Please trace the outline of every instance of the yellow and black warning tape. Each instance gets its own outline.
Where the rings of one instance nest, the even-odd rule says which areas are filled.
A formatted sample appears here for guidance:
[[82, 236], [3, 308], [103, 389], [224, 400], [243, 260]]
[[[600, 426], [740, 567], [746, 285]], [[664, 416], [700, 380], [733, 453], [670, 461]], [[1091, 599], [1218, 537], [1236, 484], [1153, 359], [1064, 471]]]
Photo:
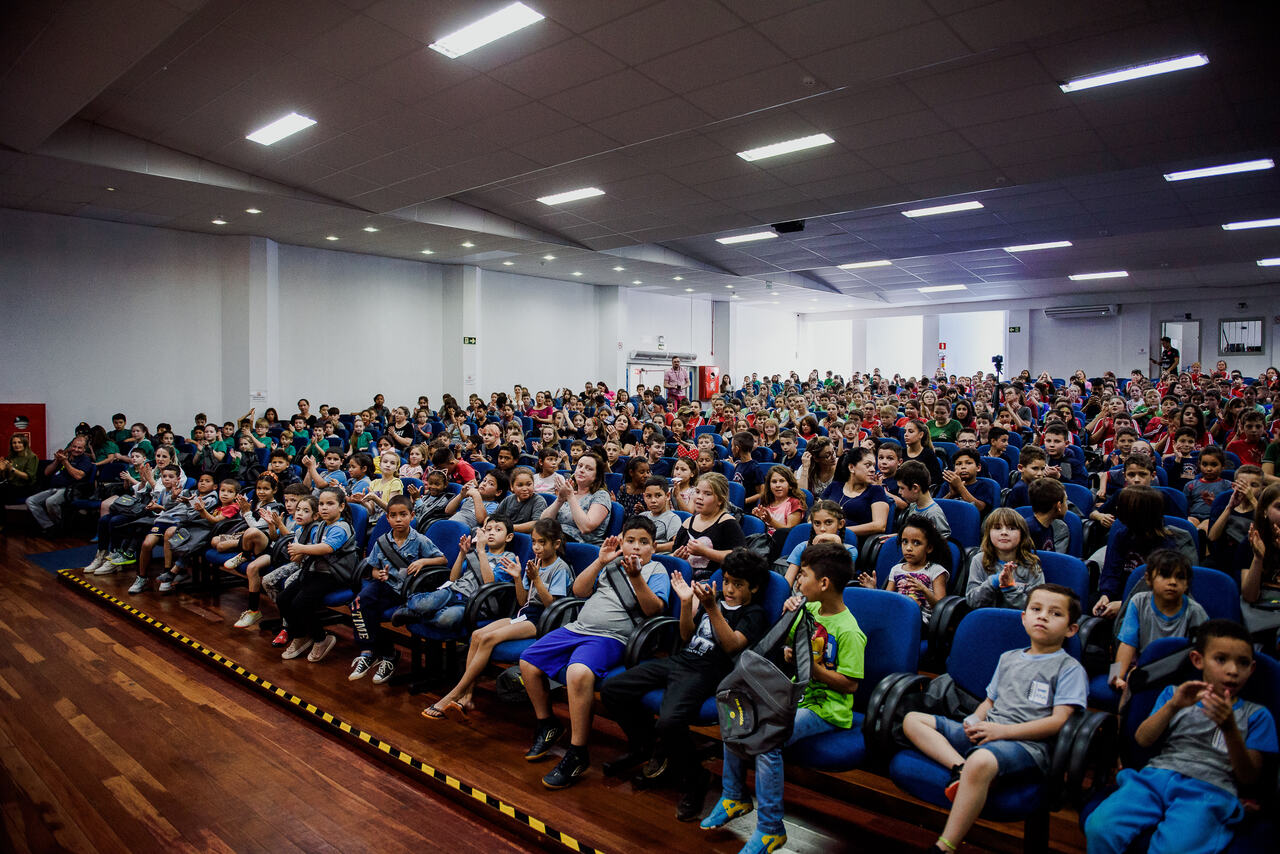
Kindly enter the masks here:
[[57, 573], [64, 581], [118, 608], [147, 626], [178, 642], [186, 648], [221, 666], [275, 700], [340, 732], [345, 736], [371, 746], [419, 773], [432, 782], [444, 785], [574, 851], [584, 854], [604, 854], [598, 849], [585, 844], [539, 819], [413, 756], [405, 751], [367, 731], [360, 729], [245, 668], [240, 664], [105, 591], [94, 586], [70, 569], [60, 569]]

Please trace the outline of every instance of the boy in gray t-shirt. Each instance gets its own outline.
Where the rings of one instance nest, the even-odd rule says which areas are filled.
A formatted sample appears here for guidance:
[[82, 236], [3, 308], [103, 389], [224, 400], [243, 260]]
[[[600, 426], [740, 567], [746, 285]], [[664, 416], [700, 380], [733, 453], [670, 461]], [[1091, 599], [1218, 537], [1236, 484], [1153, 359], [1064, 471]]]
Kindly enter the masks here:
[[1257, 781], [1263, 766], [1263, 753], [1278, 753], [1275, 720], [1266, 708], [1238, 697], [1256, 665], [1250, 636], [1243, 627], [1229, 620], [1210, 620], [1201, 626], [1189, 660], [1201, 673], [1200, 678], [1163, 688], [1149, 717], [1136, 729], [1134, 740], [1144, 748], [1160, 747], [1153, 759], [1142, 770], [1122, 769], [1117, 776], [1120, 788], [1098, 806], [1085, 823], [1089, 852], [1123, 852], [1145, 830], [1154, 828], [1149, 852], [1218, 852], [1230, 845], [1234, 826], [1244, 815], [1237, 793], [1237, 784]]
[[1049, 744], [1076, 708], [1086, 706], [1088, 683], [1084, 667], [1064, 651], [1063, 642], [1077, 632], [1081, 605], [1074, 591], [1057, 584], [1044, 584], [1032, 590], [1021, 620], [1032, 642], [1028, 648], [1011, 650], [1001, 656], [987, 689], [987, 699], [962, 723], [920, 712], [908, 713], [902, 731], [917, 749], [952, 772], [945, 794], [954, 804], [936, 848], [953, 853], [978, 817], [992, 784], [998, 776], [1041, 774], [1049, 768]]
[[537, 761], [545, 757], [551, 746], [563, 735], [564, 729], [552, 715], [548, 677], [563, 678], [568, 689], [571, 721], [571, 746], [555, 769], [542, 779], [549, 789], [563, 789], [575, 783], [589, 765], [587, 747], [596, 683], [621, 661], [628, 635], [645, 619], [663, 612], [670, 592], [670, 581], [661, 565], [653, 561], [655, 530], [652, 520], [636, 514], [625, 522], [621, 537], [610, 537], [602, 544], [598, 558], [574, 580], [572, 591], [576, 597], [589, 596], [576, 620], [541, 637], [520, 656], [521, 676], [538, 719], [538, 731], [525, 760]]
[[900, 498], [907, 502], [906, 517], [920, 515], [929, 519], [942, 537], [946, 539], [950, 537], [951, 531], [949, 522], [941, 507], [932, 497], [930, 492], [931, 478], [928, 468], [918, 461], [907, 461], [898, 468], [896, 476]]
[[661, 477], [650, 477], [646, 482], [643, 497], [646, 509], [641, 515], [652, 520], [656, 528], [655, 550], [659, 552], [670, 552], [674, 544], [674, 539], [682, 521], [678, 515], [670, 509], [670, 502], [668, 481]]

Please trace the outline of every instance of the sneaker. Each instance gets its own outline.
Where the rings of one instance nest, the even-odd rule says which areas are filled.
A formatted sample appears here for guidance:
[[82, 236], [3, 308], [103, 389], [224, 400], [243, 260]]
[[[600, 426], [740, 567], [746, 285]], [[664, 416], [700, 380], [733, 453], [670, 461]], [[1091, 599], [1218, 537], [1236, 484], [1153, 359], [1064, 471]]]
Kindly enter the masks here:
[[352, 669], [348, 677], [349, 681], [356, 681], [364, 677], [373, 666], [373, 660], [371, 655], [361, 654], [354, 659], [352, 663]]
[[668, 757], [665, 755], [655, 755], [650, 757], [641, 770], [641, 774], [646, 780], [655, 781], [662, 777], [667, 772], [669, 765]]
[[281, 629], [280, 631], [271, 642], [272, 646], [277, 648], [284, 647], [290, 643], [290, 637], [287, 629]]
[[261, 620], [262, 615], [260, 610], [244, 610], [233, 626], [237, 628], [247, 628], [253, 626]]
[[136, 554], [131, 550], [125, 549], [118, 552], [111, 558], [111, 563], [116, 566], [122, 566], [136, 563]]
[[186, 571], [184, 567], [174, 574], [172, 580], [172, 586], [176, 587], [190, 582], [192, 577], [190, 572]]
[[944, 789], [944, 795], [949, 801], [954, 802], [960, 783], [961, 773], [963, 768], [963, 764], [957, 764], [951, 768], [949, 781], [947, 785]]
[[233, 570], [239, 567], [249, 559], [242, 551], [228, 560], [224, 565], [225, 568]]
[[337, 643], [337, 636], [327, 632], [324, 637], [320, 642], [316, 642], [312, 647], [308, 657], [308, 662], [317, 663], [324, 659], [327, 655]]
[[552, 745], [562, 737], [566, 730], [554, 720], [554, 718], [540, 724], [533, 743], [524, 758], [528, 761], [533, 762], [545, 758]]
[[784, 846], [787, 841], [786, 833], [778, 834], [766, 834], [757, 829], [738, 854], [771, 854]]
[[313, 645], [312, 638], [297, 638], [291, 641], [281, 656], [283, 660], [291, 660], [296, 658], [307, 652]]
[[699, 826], [703, 829], [711, 829], [718, 828], [735, 818], [748, 813], [753, 809], [753, 804], [749, 801], [722, 798], [718, 799], [716, 805]]
[[549, 789], [556, 790], [567, 788], [577, 782], [588, 769], [589, 761], [586, 748], [570, 746], [560, 761], [551, 772], [542, 778], [543, 785]]
[[396, 668], [396, 661], [393, 659], [384, 659], [379, 662], [375, 673], [372, 680], [373, 684], [380, 685], [388, 681], [394, 673]]
[[93, 560], [88, 565], [84, 567], [82, 571], [87, 574], [92, 573], [102, 565], [107, 562], [109, 555], [104, 551], [97, 551]]
[[166, 571], [157, 577], [157, 588], [158, 592], [165, 593], [170, 591], [173, 585], [174, 575], [171, 571]]
[[406, 606], [400, 606], [393, 613], [390, 621], [393, 626], [401, 627], [417, 621], [421, 618], [421, 615]]
[[120, 564], [116, 564], [108, 560], [95, 569], [92, 574], [96, 576], [103, 576], [113, 574], [119, 571], [121, 566]]
[[133, 594], [138, 594], [146, 590], [149, 582], [149, 579], [143, 576], [138, 575], [133, 583], [128, 589], [128, 593]]

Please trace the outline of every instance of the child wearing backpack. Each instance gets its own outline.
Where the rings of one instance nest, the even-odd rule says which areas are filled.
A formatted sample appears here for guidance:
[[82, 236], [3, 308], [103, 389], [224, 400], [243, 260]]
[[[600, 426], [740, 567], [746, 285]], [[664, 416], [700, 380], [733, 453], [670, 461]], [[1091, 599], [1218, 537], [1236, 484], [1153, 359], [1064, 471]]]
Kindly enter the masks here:
[[[722, 564], [722, 579], [719, 594], [712, 583], [695, 582], [691, 587], [678, 572], [670, 574], [672, 590], [681, 600], [680, 633], [685, 646], [671, 656], [648, 660], [605, 682], [600, 695], [605, 707], [627, 736], [627, 754], [605, 765], [606, 774], [615, 775], [643, 761], [648, 760], [634, 783], [645, 788], [664, 776], [673, 778], [681, 790], [676, 819], [690, 822], [701, 812], [710, 776], [699, 762], [689, 732], [690, 723], [698, 718], [699, 710], [732, 668], [736, 654], [759, 639], [768, 627], [768, 618], [758, 598], [768, 581], [769, 568], [759, 555], [742, 548], [732, 551]], [[641, 703], [646, 692], [665, 687], [662, 703], [656, 721]]]
[[459, 626], [470, 598], [484, 585], [495, 581], [510, 582], [514, 580], [505, 567], [515, 556], [507, 549], [513, 537], [512, 523], [504, 517], [494, 514], [489, 516], [475, 538], [468, 533], [459, 539], [459, 549], [447, 582], [435, 591], [414, 594], [392, 615], [392, 624], [399, 626], [419, 621], [435, 629], [447, 631]]
[[[843, 589], [853, 578], [853, 561], [842, 545], [822, 543], [808, 547], [802, 556], [798, 580], [800, 595], [789, 598], [783, 609], [789, 612], [805, 607], [816, 625], [813, 637], [797, 639], [799, 643], [810, 643], [814, 653], [810, 680], [801, 699], [788, 744], [822, 733], [849, 728], [852, 723], [853, 696], [864, 673], [864, 657], [867, 638], [843, 602]], [[783, 847], [787, 840], [783, 818], [783, 750], [782, 746], [755, 756], [756, 794], [759, 810], [756, 829], [742, 850], [743, 854], [764, 854]], [[703, 829], [715, 829], [753, 809], [745, 788], [747, 760], [725, 747], [722, 792], [713, 809], [701, 823]]]
[[1124, 614], [1117, 633], [1118, 644], [1116, 657], [1109, 676], [1109, 684], [1117, 691], [1126, 692], [1129, 674], [1142, 650], [1152, 641], [1166, 637], [1191, 637], [1190, 631], [1209, 619], [1203, 607], [1188, 595], [1192, 578], [1192, 565], [1186, 556], [1174, 549], [1159, 549], [1148, 555], [1144, 575], [1145, 589], [1134, 592], [1124, 607]]
[[329, 487], [322, 490], [318, 498], [318, 512], [322, 524], [313, 527], [307, 542], [291, 542], [287, 549], [291, 561], [303, 564], [298, 579], [282, 589], [277, 598], [277, 606], [289, 626], [292, 638], [281, 659], [292, 660], [307, 652], [308, 661], [316, 663], [324, 659], [338, 640], [336, 636], [325, 631], [319, 619], [319, 611], [327, 594], [351, 587], [359, 561], [358, 546], [345, 494], [340, 489]]

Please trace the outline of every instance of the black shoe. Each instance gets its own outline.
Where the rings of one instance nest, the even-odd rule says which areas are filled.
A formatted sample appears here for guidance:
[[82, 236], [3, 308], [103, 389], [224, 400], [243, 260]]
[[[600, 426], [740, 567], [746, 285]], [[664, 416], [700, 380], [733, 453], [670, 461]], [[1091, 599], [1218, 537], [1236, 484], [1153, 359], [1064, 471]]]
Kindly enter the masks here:
[[393, 626], [402, 627], [418, 620], [419, 616], [416, 612], [406, 607], [402, 606], [395, 610], [391, 618], [391, 622]]
[[532, 762], [544, 759], [550, 749], [564, 734], [564, 728], [557, 723], [553, 719], [541, 724], [538, 730], [533, 743], [525, 756], [526, 760]]
[[550, 773], [543, 777], [542, 781], [545, 787], [554, 790], [564, 789], [576, 783], [589, 767], [589, 761], [586, 749], [571, 746], [560, 761]]
[[700, 766], [691, 772], [691, 779], [685, 783], [678, 801], [676, 816], [678, 821], [689, 822], [696, 820], [702, 815], [710, 778], [709, 772]]
[[611, 761], [604, 763], [602, 769], [605, 775], [611, 777], [620, 777], [650, 758], [650, 749], [633, 749]]

